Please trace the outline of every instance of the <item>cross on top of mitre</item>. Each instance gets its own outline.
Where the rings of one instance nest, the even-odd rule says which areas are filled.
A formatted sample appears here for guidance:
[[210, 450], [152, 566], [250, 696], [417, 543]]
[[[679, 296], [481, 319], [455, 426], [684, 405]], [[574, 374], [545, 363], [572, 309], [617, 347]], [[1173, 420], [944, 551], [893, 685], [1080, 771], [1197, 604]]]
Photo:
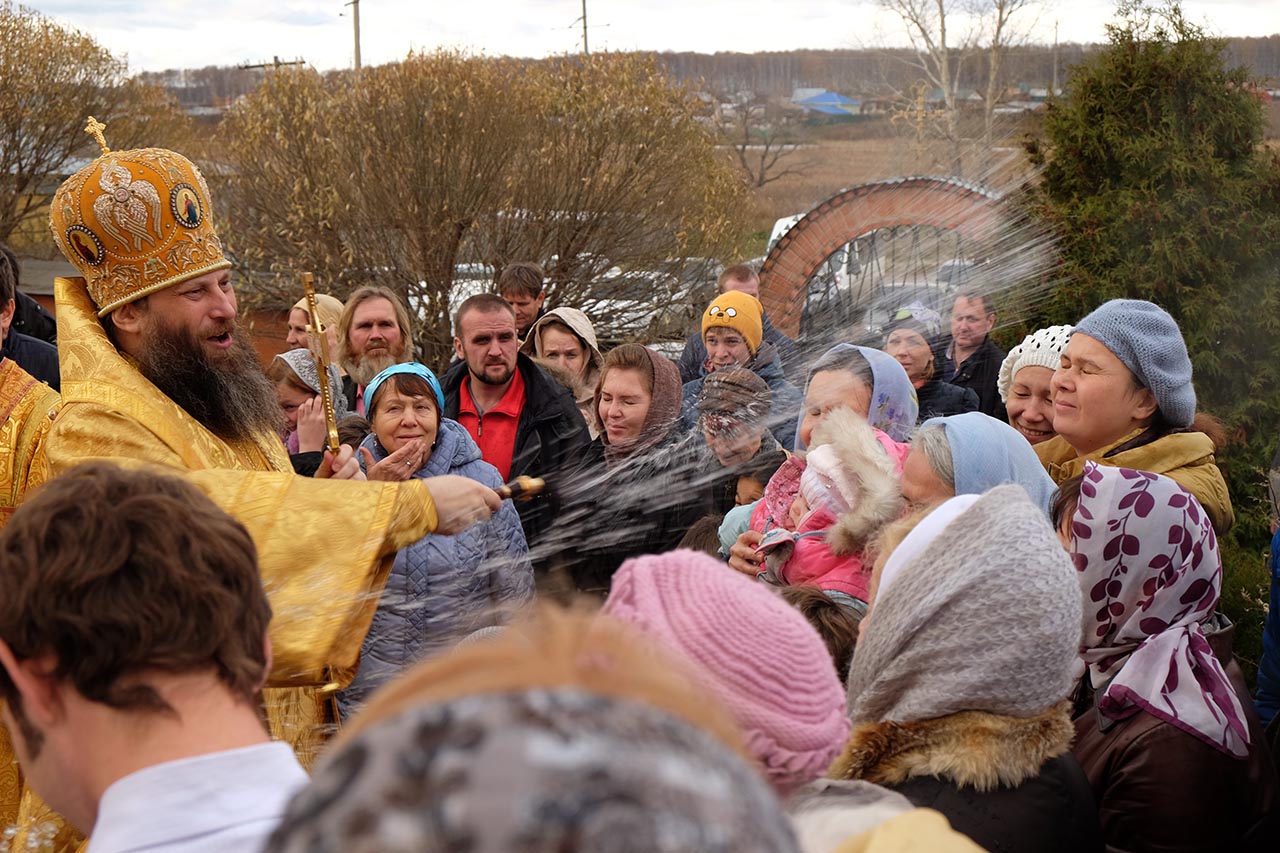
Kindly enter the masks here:
[[85, 129], [85, 132], [93, 137], [101, 149], [102, 155], [110, 154], [110, 150], [106, 143], [103, 132], [106, 128], [106, 124], [97, 120], [93, 116], [89, 116]]

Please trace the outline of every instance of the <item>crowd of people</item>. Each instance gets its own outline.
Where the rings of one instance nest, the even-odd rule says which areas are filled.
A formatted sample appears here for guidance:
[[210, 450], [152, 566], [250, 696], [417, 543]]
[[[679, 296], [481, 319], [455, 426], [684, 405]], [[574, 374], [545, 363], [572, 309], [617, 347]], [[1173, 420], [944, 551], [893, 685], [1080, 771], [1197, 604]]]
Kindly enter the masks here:
[[[291, 307], [286, 350], [263, 367], [247, 341], [203, 176], [184, 156], [160, 149], [103, 153], [59, 188], [50, 215], [55, 241], [82, 275], [55, 282], [61, 391], [6, 343], [0, 372], [7, 413], [2, 452], [11, 479], [0, 532], [0, 839], [16, 850], [130, 850], [1185, 851], [1276, 850], [1280, 844], [1276, 697], [1252, 698], [1232, 654], [1233, 626], [1219, 608], [1223, 566], [1218, 541], [1235, 520], [1216, 457], [1222, 430], [1197, 408], [1190, 358], [1174, 318], [1151, 302], [1113, 299], [1070, 325], [1036, 330], [1006, 354], [990, 339], [997, 320], [991, 294], [963, 285], [951, 297], [949, 318], [918, 302], [898, 310], [875, 347], [846, 341], [809, 353], [769, 321], [752, 267], [728, 266], [678, 361], [637, 342], [604, 349], [586, 312], [555, 302], [536, 263], [509, 264], [494, 286], [455, 309], [452, 364], [417, 362], [409, 311], [395, 291], [373, 284]], [[12, 336], [18, 263], [0, 256], [0, 329]], [[546, 488], [505, 500], [506, 483], [538, 477]], [[316, 358], [322, 334], [333, 361]]]

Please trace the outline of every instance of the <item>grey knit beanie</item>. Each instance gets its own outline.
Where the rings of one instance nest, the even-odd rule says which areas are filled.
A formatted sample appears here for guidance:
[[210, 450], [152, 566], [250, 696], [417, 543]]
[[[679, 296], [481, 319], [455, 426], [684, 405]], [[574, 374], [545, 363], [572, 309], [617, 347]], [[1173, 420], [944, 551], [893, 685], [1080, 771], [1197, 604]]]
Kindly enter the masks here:
[[1171, 425], [1190, 427], [1196, 411], [1196, 398], [1192, 382], [1192, 367], [1182, 335], [1174, 319], [1158, 305], [1142, 300], [1115, 299], [1107, 302], [1080, 321], [1073, 331], [1095, 338], [1122, 361], [1143, 386], [1151, 390], [1161, 413]]
[[942, 530], [918, 555], [908, 561], [872, 605], [848, 678], [848, 708], [854, 725], [883, 721], [906, 722], [930, 719], [969, 710], [1021, 717], [1037, 715], [1068, 696], [1079, 643], [1082, 599], [1074, 567], [1042, 512], [1018, 485], [1003, 485], [989, 491]]

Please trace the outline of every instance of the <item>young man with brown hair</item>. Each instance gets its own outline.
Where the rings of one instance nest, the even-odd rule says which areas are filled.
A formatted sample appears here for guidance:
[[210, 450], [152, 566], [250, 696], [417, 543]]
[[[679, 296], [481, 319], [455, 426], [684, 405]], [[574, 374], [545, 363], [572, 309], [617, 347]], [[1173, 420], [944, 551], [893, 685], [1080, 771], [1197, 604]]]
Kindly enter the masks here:
[[247, 530], [191, 484], [170, 476], [91, 462], [71, 470], [34, 492], [0, 535], [0, 690], [4, 713], [27, 784], [90, 838], [89, 851], [221, 851], [257, 849], [274, 828], [290, 795], [308, 780], [288, 744], [270, 741], [260, 714], [260, 694], [272, 660], [267, 628], [272, 614], [261, 583], [254, 544]]
[[511, 306], [516, 315], [517, 335], [523, 341], [531, 328], [544, 313], [545, 293], [545, 274], [541, 267], [536, 264], [528, 262], [517, 262], [505, 266], [497, 282], [497, 294]]

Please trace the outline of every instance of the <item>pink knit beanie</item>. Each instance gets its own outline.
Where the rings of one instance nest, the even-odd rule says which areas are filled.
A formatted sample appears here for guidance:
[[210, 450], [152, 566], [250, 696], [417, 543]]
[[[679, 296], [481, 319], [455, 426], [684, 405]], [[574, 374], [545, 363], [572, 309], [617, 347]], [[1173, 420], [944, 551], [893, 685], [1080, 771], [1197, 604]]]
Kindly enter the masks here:
[[823, 640], [800, 613], [769, 589], [731, 570], [706, 554], [680, 549], [666, 554], [628, 559], [616, 573], [603, 612], [630, 623], [669, 646], [696, 665], [697, 677], [728, 706], [744, 733], [748, 750], [761, 764], [774, 787], [783, 795], [821, 776], [842, 747], [851, 727], [845, 711], [845, 693]]

